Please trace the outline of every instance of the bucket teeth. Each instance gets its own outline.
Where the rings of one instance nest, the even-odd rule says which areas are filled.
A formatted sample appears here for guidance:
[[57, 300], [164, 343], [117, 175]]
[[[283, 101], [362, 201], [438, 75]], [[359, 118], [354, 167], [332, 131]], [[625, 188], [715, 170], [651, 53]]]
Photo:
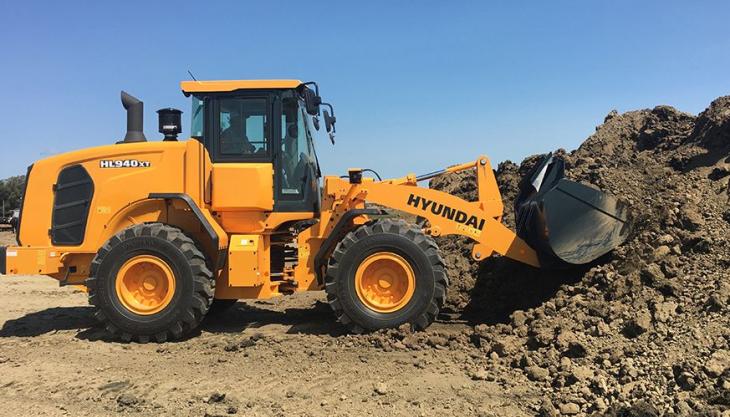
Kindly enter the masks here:
[[541, 265], [551, 267], [587, 264], [611, 251], [625, 241], [630, 230], [627, 206], [614, 197], [595, 188], [564, 179], [564, 160], [549, 154], [538, 163], [520, 183], [520, 192], [515, 202], [516, 226], [518, 235], [537, 251]]

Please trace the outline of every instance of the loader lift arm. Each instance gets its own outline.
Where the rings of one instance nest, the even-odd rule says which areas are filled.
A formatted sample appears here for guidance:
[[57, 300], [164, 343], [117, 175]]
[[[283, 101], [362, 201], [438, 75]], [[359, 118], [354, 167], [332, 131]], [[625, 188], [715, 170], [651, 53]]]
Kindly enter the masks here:
[[[350, 170], [350, 180], [328, 177], [327, 187], [331, 190], [339, 190], [341, 194], [334, 192], [331, 196], [340, 201], [336, 211], [345, 211], [363, 206], [365, 202], [374, 203], [422, 217], [428, 220], [431, 226], [425, 231], [434, 236], [459, 235], [466, 236], [475, 242], [472, 248], [472, 257], [476, 260], [483, 260], [495, 252], [512, 259], [536, 267], [540, 266], [536, 252], [524, 241], [501, 222], [504, 208], [495, 176], [488, 158], [481, 155], [476, 161], [453, 166], [420, 177], [412, 174], [399, 178], [376, 181], [371, 178], [362, 178], [360, 170]], [[418, 182], [448, 173], [454, 173], [472, 169], [476, 170], [478, 200], [474, 202], [466, 201], [456, 196], [441, 191], [417, 186]]]

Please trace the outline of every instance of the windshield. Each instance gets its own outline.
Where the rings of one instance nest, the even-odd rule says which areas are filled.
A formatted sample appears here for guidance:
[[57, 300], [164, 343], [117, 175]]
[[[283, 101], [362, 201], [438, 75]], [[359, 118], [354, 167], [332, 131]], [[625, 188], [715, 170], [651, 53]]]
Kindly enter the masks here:
[[306, 185], [304, 181], [308, 167], [314, 167], [316, 172], [318, 172], [316, 157], [314, 151], [310, 128], [311, 122], [308, 118], [301, 102], [297, 96], [293, 94], [282, 99], [282, 110], [281, 129], [282, 133], [281, 148], [282, 161], [281, 165], [282, 173], [282, 194], [299, 195], [303, 193]]
[[312, 116], [310, 115], [302, 108], [303, 115], [306, 121], [306, 128], [308, 140], [308, 144], [310, 149], [310, 153], [313, 157], [313, 159], [315, 166], [315, 170], [317, 174], [317, 177], [321, 177], [321, 173], [314, 143], [315, 132], [316, 130], [313, 123]]
[[201, 140], [203, 138], [203, 134], [204, 102], [203, 100], [193, 95], [192, 101], [191, 122], [191, 137]]

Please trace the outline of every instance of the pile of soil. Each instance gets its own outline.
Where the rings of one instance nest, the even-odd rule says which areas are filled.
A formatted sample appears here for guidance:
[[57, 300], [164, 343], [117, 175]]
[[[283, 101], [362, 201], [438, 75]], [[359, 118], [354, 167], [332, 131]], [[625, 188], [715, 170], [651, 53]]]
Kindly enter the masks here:
[[[716, 100], [697, 117], [666, 106], [620, 114], [614, 111], [576, 151], [555, 151], [566, 159], [566, 177], [610, 192], [630, 205], [633, 225], [628, 242], [594, 264], [581, 269], [549, 271], [536, 269], [496, 256], [481, 263], [471, 261], [469, 239], [448, 236], [439, 240], [451, 280], [446, 311], [459, 314], [476, 324], [473, 333], [462, 337], [492, 358], [485, 371], [496, 376], [517, 371], [542, 389], [546, 399], [539, 410], [542, 415], [594, 413], [624, 415], [730, 414], [730, 170], [730, 95]], [[498, 165], [497, 176], [506, 208], [505, 223], [514, 228], [512, 206], [520, 180], [541, 157], [533, 155], [518, 165], [508, 161]], [[460, 173], [435, 179], [430, 186], [475, 201], [476, 191], [474, 173]]]

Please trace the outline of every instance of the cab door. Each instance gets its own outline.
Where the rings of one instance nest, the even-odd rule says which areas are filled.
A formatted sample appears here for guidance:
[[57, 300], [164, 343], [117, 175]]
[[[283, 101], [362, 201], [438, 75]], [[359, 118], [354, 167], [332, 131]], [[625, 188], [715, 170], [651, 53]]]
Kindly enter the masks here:
[[274, 204], [274, 176], [272, 160], [273, 156], [272, 147], [274, 132], [272, 122], [272, 96], [253, 93], [217, 97], [211, 101], [211, 122], [207, 129], [207, 145], [213, 162], [211, 203], [214, 211], [272, 211]]

